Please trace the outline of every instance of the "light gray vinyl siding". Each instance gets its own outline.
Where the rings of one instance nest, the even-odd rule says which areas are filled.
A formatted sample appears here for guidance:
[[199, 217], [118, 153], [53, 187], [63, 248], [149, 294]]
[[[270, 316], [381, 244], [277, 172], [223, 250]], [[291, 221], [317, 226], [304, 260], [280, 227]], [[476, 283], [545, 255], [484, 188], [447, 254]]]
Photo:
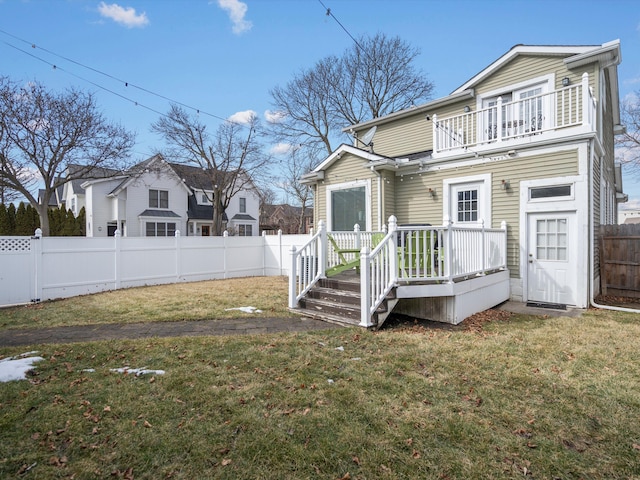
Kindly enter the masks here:
[[[512, 277], [519, 277], [519, 201], [521, 181], [574, 175], [578, 175], [578, 150], [568, 150], [555, 153], [531, 157], [510, 159], [483, 165], [478, 165], [438, 171], [396, 177], [396, 214], [399, 224], [414, 223], [428, 223], [434, 225], [441, 225], [443, 221], [443, 180], [492, 173], [492, 227], [497, 228], [503, 220], [508, 224], [508, 263]], [[511, 188], [505, 191], [501, 187], [502, 180], [509, 180]], [[428, 188], [436, 188], [437, 194], [435, 198], [428, 195]]]

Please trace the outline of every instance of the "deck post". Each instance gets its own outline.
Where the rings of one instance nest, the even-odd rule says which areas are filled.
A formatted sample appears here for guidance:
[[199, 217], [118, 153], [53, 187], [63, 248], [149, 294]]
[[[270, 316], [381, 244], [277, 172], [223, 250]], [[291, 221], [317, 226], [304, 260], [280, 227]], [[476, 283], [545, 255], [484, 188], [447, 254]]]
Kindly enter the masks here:
[[590, 106], [591, 103], [589, 85], [589, 77], [587, 72], [584, 72], [581, 79], [582, 109], [582, 122], [584, 127], [585, 125], [587, 131], [592, 131], [593, 127], [593, 123], [592, 112]]
[[369, 307], [371, 304], [371, 269], [369, 263], [369, 258], [370, 250], [366, 246], [361, 249], [360, 256], [360, 275], [361, 283], [360, 287], [361, 291], [361, 319], [360, 326], [367, 328], [372, 325], [371, 321], [371, 317], [369, 313]]
[[327, 242], [327, 232], [324, 220], [320, 220], [318, 223], [318, 227], [320, 235], [319, 238], [320, 244], [317, 250], [318, 260], [318, 264], [319, 274], [321, 278], [325, 278], [326, 274], [328, 249]]
[[393, 279], [397, 281], [398, 275], [398, 258], [397, 251], [398, 253], [397, 236], [397, 218], [393, 215], [391, 215], [388, 220], [388, 231], [393, 234], [391, 239], [392, 243], [391, 251], [389, 253], [389, 265], [390, 273]]
[[438, 135], [438, 123], [437, 114], [433, 114], [432, 119], [432, 127], [433, 149], [434, 153], [438, 153], [440, 149], [440, 139]]
[[361, 236], [360, 225], [356, 223], [353, 230], [355, 235], [355, 244], [354, 249], [361, 249]]
[[484, 219], [480, 219], [481, 227], [481, 271], [480, 275], [484, 276], [486, 273], [486, 238], [485, 223]]
[[296, 298], [297, 294], [296, 288], [297, 276], [296, 268], [297, 266], [296, 256], [297, 252], [295, 245], [292, 245], [289, 250], [290, 254], [290, 262], [289, 285], [289, 308], [296, 308], [297, 304]]
[[508, 247], [508, 239], [507, 226], [507, 222], [503, 220], [501, 223], [501, 228], [504, 232], [504, 244], [503, 246], [504, 250], [503, 267], [501, 268], [507, 269], [508, 267], [507, 257]]
[[452, 227], [453, 223], [447, 214], [444, 218], [444, 226], [446, 227], [445, 234], [446, 239], [445, 250], [445, 275], [448, 279], [447, 282], [452, 284], [452, 278], [453, 274], [452, 270], [453, 248], [452, 242], [453, 240]]

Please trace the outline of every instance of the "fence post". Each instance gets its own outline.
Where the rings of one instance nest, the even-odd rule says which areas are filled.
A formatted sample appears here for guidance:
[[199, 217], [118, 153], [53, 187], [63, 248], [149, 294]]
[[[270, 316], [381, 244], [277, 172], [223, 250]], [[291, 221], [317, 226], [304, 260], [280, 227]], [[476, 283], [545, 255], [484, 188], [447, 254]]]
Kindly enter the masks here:
[[297, 280], [297, 260], [297, 251], [295, 245], [292, 245], [289, 250], [290, 254], [290, 262], [289, 285], [289, 308], [296, 308], [297, 304], [296, 298], [297, 294], [296, 286]]
[[228, 278], [227, 273], [228, 272], [227, 265], [227, 245], [228, 237], [229, 235], [227, 230], [226, 229], [223, 233], [223, 262], [224, 274], [223, 278]]
[[369, 306], [371, 303], [371, 275], [369, 261], [369, 250], [366, 246], [361, 249], [360, 256], [360, 266], [361, 288], [361, 319], [360, 326], [365, 327], [369, 327], [371, 324], [369, 310]]
[[278, 261], [280, 272], [280, 276], [284, 275], [283, 274], [283, 260], [282, 247], [283, 249], [282, 240], [282, 231], [280, 228], [278, 231]]
[[42, 235], [42, 231], [39, 227], [35, 232], [35, 235], [31, 237], [31, 248], [32, 262], [34, 270], [34, 280], [33, 297], [30, 302], [36, 303], [41, 301], [42, 295], [42, 278], [43, 274], [42, 269], [42, 242], [43, 244]]
[[114, 234], [114, 278], [115, 282], [114, 286], [116, 290], [121, 288], [121, 280], [122, 276], [121, 265], [121, 232], [118, 228]]
[[175, 243], [174, 241], [175, 251], [175, 255], [176, 277], [176, 283], [180, 282], [182, 269], [181, 262], [181, 249], [182, 243], [181, 238], [181, 234], [179, 230], [176, 230], [174, 235]]

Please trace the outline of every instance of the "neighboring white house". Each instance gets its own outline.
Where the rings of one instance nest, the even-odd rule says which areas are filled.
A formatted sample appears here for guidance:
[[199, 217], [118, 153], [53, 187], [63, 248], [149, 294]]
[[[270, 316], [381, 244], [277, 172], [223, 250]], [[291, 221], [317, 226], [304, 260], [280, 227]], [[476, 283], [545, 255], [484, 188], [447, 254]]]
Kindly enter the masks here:
[[[123, 236], [173, 236], [178, 229], [183, 235], [210, 236], [213, 228], [213, 192], [207, 175], [200, 168], [166, 162], [161, 155], [156, 155], [123, 173], [104, 170], [88, 180], [76, 180], [66, 183], [57, 202], [77, 214], [84, 206], [86, 214], [86, 235], [92, 237], [113, 236], [118, 228]], [[259, 197], [255, 188], [247, 188], [239, 191], [233, 198], [223, 217], [228, 234], [247, 236], [258, 235]]]

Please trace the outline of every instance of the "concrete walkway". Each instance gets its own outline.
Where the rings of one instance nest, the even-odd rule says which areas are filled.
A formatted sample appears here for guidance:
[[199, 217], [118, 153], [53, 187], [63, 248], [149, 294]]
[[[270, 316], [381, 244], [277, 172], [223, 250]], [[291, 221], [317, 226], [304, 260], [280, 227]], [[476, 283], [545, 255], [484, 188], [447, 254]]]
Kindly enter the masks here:
[[63, 343], [69, 343], [123, 339], [133, 339], [157, 337], [175, 337], [188, 336], [262, 334], [284, 332], [296, 332], [340, 328], [340, 326], [322, 321], [299, 317], [300, 318], [252, 318], [228, 319], [193, 321], [122, 324], [107, 324], [80, 326], [57, 327], [38, 329], [7, 330], [0, 332], [0, 347]]
[[[164, 337], [238, 335], [249, 334], [263, 334], [283, 332], [296, 332], [342, 328], [340, 325], [303, 317], [281, 318], [270, 318], [248, 317], [248, 318], [169, 322], [158, 322], [123, 324], [106, 324], [79, 326], [57, 327], [38, 329], [7, 330], [0, 332], [0, 347], [24, 346], [28, 345], [87, 342], [94, 341]], [[497, 309], [522, 314], [537, 315], [544, 318], [564, 316], [575, 317], [581, 315], [584, 310], [577, 309], [559, 310], [530, 307], [523, 303], [509, 301], [499, 305]]]

